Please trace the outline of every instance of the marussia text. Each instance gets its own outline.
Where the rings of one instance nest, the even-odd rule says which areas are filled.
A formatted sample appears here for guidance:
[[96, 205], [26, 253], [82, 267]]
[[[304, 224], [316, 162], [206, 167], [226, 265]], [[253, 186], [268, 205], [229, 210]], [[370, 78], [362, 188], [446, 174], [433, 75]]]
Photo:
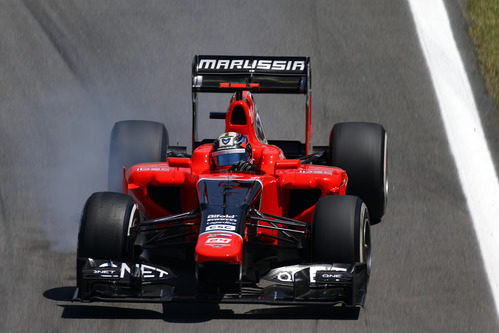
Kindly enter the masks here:
[[301, 71], [305, 70], [305, 61], [301, 60], [262, 60], [226, 59], [200, 59], [196, 69], [201, 70], [232, 70], [236, 69], [241, 70], [261, 70], [284, 71]]

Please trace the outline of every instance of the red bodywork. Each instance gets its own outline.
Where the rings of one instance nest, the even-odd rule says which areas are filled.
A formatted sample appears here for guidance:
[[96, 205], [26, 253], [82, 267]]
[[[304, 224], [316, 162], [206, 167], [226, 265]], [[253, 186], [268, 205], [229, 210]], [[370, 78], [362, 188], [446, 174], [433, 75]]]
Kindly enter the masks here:
[[[238, 100], [235, 93], [226, 115], [225, 132], [236, 132], [246, 135], [251, 145], [256, 173], [233, 172], [226, 170], [216, 170], [210, 156], [213, 149], [212, 144], [204, 144], [194, 150], [191, 158], [170, 157], [167, 162], [138, 164], [132, 167], [124, 174], [124, 192], [132, 196], [139, 208], [148, 218], [152, 219], [194, 210], [199, 207], [198, 184], [199, 179], [235, 179], [258, 180], [262, 186], [259, 205], [259, 210], [264, 213], [290, 218], [312, 224], [315, 203], [320, 196], [333, 195], [345, 195], [347, 180], [345, 171], [335, 167], [312, 165], [303, 165], [299, 159], [286, 159], [281, 149], [276, 146], [267, 144], [257, 126], [255, 105], [249, 92], [243, 90], [242, 98]], [[243, 245], [248, 239], [248, 231], [246, 226], [242, 235], [234, 233], [217, 231], [205, 232], [198, 236], [189, 236], [191, 241], [196, 241], [195, 253], [196, 263], [213, 262], [224, 262], [241, 265]], [[160, 188], [177, 200], [177, 205], [169, 209], [168, 205], [157, 203], [150, 190]], [[278, 240], [267, 236], [277, 235], [277, 230], [258, 228], [255, 237], [270, 244], [277, 244]], [[307, 106], [307, 154], [310, 149], [310, 114], [311, 100]], [[301, 204], [306, 196], [316, 196], [315, 200], [305, 207]], [[199, 235], [199, 226], [192, 226], [195, 235]], [[262, 221], [263, 226], [267, 223]]]

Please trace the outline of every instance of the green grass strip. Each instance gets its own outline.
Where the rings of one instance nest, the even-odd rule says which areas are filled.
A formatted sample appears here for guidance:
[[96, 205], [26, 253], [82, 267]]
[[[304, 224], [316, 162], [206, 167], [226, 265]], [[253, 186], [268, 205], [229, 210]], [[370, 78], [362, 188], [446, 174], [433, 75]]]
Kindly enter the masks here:
[[485, 78], [487, 89], [496, 101], [497, 111], [499, 116], [499, 0], [468, 0], [467, 4], [468, 14], [471, 21], [469, 33], [475, 45], [479, 60], [481, 72]]

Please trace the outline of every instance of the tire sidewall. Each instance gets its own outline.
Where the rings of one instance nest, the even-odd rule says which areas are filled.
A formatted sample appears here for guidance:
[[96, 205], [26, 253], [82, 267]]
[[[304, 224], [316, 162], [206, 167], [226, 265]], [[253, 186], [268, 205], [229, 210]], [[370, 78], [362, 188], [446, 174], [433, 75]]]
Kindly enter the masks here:
[[105, 192], [98, 192], [91, 195], [87, 201], [83, 210], [78, 236], [77, 255], [77, 279], [80, 280], [81, 270], [87, 258], [117, 261], [127, 261], [133, 257], [133, 238], [130, 232], [133, 223], [139, 223], [139, 211], [136, 205], [129, 196], [121, 193]]
[[[367, 207], [363, 201], [358, 197], [345, 195], [346, 196], [334, 196], [322, 197], [316, 205], [312, 227], [311, 244], [311, 248], [312, 262], [331, 263], [341, 263], [366, 262], [370, 261], [370, 230], [369, 213]], [[363, 248], [368, 240], [368, 249]]]

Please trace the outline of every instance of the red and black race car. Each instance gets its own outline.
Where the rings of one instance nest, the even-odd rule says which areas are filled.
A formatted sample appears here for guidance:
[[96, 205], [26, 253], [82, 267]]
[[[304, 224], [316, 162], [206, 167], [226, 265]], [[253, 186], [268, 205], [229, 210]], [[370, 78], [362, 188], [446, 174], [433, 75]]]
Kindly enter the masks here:
[[[186, 155], [186, 148], [169, 146], [167, 130], [163, 124], [149, 121], [122, 121], [115, 124], [111, 136], [109, 168], [109, 192], [94, 193], [85, 204], [78, 237], [77, 260], [77, 288], [73, 299], [83, 301], [267, 303], [272, 304], [344, 304], [350, 306], [363, 306], [370, 273], [371, 243], [370, 226], [381, 221], [385, 209], [387, 194], [387, 141], [385, 129], [379, 124], [358, 122], [337, 124], [332, 128], [328, 147], [311, 147], [311, 81], [309, 57], [273, 57], [195, 56], [192, 71], [193, 120], [192, 155]], [[252, 94], [257, 93], [302, 94], [306, 96], [306, 141], [267, 141]], [[227, 112], [211, 112], [210, 118], [225, 120], [225, 132], [214, 139], [197, 140], [197, 93], [232, 93]]]

